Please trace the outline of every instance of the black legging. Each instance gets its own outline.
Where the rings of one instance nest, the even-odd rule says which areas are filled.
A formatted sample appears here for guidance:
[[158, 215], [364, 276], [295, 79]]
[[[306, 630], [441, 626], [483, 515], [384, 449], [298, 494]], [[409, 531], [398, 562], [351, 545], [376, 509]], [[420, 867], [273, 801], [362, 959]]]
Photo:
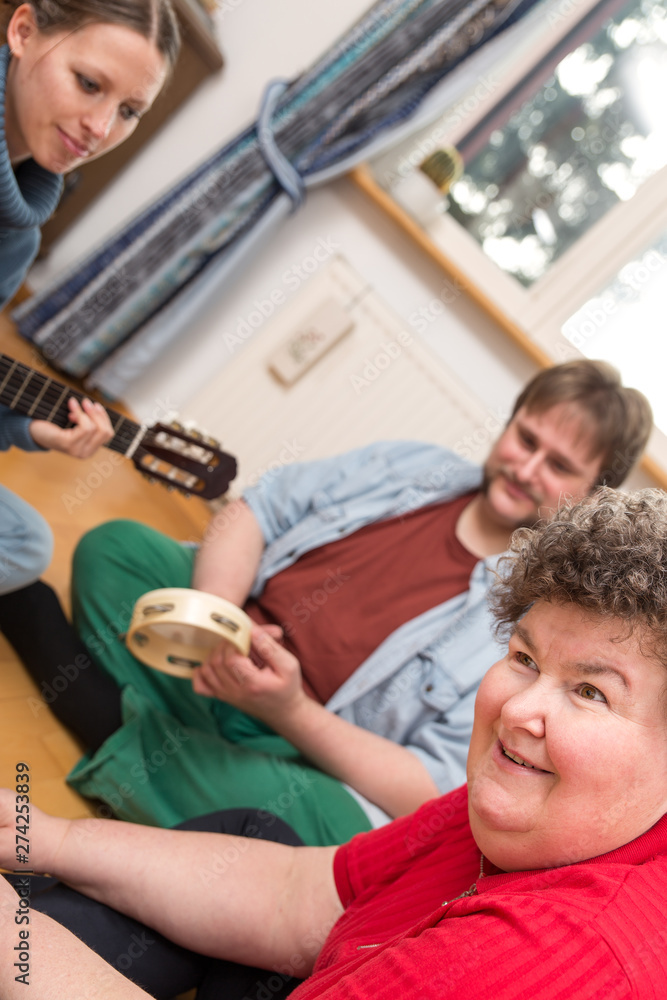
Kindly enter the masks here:
[[[301, 981], [278, 973], [202, 956], [174, 944], [145, 925], [87, 897], [51, 878], [32, 876], [31, 909], [46, 914], [68, 929], [111, 965], [158, 1000], [168, 1000], [181, 993], [197, 987], [197, 1000], [283, 1000]], [[280, 819], [262, 811], [248, 810], [226, 810], [180, 823], [176, 829], [229, 833], [292, 845], [302, 845], [302, 841], [290, 827]], [[11, 881], [22, 876], [4, 876]]]
[[11, 644], [38, 685], [43, 698], [59, 720], [73, 732], [90, 751], [96, 751], [108, 737], [122, 725], [121, 692], [115, 681], [94, 661], [65, 616], [55, 592], [41, 580], [26, 587], [0, 596], [0, 630]]

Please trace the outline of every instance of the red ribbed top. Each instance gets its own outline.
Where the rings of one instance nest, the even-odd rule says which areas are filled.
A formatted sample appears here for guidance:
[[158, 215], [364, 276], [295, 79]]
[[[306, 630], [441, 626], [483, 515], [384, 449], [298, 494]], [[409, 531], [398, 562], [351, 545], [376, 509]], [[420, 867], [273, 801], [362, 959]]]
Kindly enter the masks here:
[[[314, 974], [293, 994], [295, 999], [368, 1000], [570, 1000], [663, 1000], [667, 995], [667, 816], [639, 839], [620, 849], [587, 862], [552, 870], [503, 873], [485, 861], [486, 877], [479, 880], [480, 853], [472, 838], [467, 817], [467, 792], [465, 786], [380, 829], [356, 837], [337, 851], [334, 868], [338, 891], [346, 910], [324, 945]], [[476, 894], [441, 905], [468, 889], [477, 882]]]

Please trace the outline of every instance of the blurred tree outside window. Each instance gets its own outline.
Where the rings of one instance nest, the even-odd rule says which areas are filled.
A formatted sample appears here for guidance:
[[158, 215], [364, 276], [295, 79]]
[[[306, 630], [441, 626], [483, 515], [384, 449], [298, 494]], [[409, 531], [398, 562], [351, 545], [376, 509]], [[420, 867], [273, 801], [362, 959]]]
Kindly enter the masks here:
[[550, 266], [617, 203], [630, 200], [643, 183], [667, 163], [667, 0], [633, 0], [573, 48], [571, 38], [561, 46], [570, 49], [551, 70], [537, 67], [530, 78], [536, 83], [531, 97], [517, 107], [510, 95], [458, 145], [467, 164], [462, 178], [450, 189], [448, 211], [498, 266], [528, 288], [546, 273]]

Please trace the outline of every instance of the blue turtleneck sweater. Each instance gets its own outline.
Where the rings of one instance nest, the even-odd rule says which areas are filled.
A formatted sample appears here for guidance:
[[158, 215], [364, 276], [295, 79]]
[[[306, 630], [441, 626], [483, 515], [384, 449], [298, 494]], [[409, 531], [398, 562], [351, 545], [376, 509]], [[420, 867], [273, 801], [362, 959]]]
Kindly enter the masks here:
[[[9, 48], [5, 45], [0, 48], [0, 309], [10, 299], [20, 286], [37, 252], [40, 242], [40, 226], [46, 222], [56, 208], [62, 189], [62, 180], [60, 176], [46, 170], [30, 159], [19, 164], [14, 172], [9, 157], [5, 135], [5, 96], [7, 71], [10, 58]], [[38, 450], [29, 433], [30, 419], [15, 413], [0, 405], [0, 450], [5, 450], [14, 444], [25, 450]]]
[[52, 214], [58, 203], [62, 188], [61, 176], [46, 170], [31, 159], [21, 162], [14, 171], [10, 161], [5, 136], [5, 95], [7, 71], [10, 58], [9, 48], [5, 45], [0, 48], [0, 309], [20, 286], [38, 250], [40, 241], [40, 228]]
[[[18, 165], [15, 172], [10, 162], [5, 137], [5, 87], [10, 56], [8, 47], [4, 44], [0, 49], [0, 309], [19, 287], [39, 248], [40, 228], [53, 213], [62, 189], [62, 180], [59, 174], [53, 174], [32, 160], [26, 160]], [[15, 444], [27, 451], [38, 449], [29, 432], [30, 420], [0, 405], [0, 450], [4, 450]]]

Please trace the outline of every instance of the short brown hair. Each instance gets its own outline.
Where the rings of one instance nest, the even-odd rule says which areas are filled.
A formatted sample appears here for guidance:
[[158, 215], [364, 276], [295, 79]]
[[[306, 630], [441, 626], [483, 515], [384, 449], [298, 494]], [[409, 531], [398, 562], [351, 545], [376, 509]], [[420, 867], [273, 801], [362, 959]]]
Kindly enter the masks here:
[[498, 582], [491, 591], [490, 602], [500, 633], [515, 625], [535, 602], [544, 602], [574, 606], [603, 618], [620, 620], [628, 624], [628, 632], [638, 625], [643, 631], [651, 652], [667, 665], [667, 494], [660, 489], [647, 489], [626, 493], [600, 486], [594, 493], [574, 504], [562, 506], [553, 518], [532, 528], [521, 528], [514, 532], [508, 554], [500, 560]]
[[580, 359], [545, 369], [530, 381], [516, 400], [511, 417], [523, 406], [527, 411], [542, 413], [558, 404], [569, 403], [578, 406], [590, 419], [590, 432], [595, 453], [601, 455], [601, 470], [595, 484], [617, 487], [621, 484], [643, 452], [653, 425], [652, 409], [646, 398], [639, 390], [622, 386], [620, 374], [612, 365], [599, 360]]
[[180, 37], [178, 25], [170, 0], [3, 0], [6, 5], [16, 10], [23, 2], [28, 2], [33, 10], [36, 23], [40, 31], [46, 34], [76, 29], [90, 23], [111, 23], [127, 27], [153, 42], [169, 67], [173, 69], [180, 50]]

